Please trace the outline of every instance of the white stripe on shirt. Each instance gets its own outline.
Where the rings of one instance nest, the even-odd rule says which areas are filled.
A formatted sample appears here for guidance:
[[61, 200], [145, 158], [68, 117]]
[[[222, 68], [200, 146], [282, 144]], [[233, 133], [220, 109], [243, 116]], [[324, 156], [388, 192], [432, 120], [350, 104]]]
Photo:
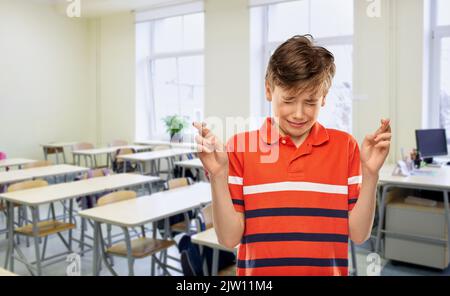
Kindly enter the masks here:
[[229, 176], [228, 179], [228, 183], [230, 184], [239, 185], [243, 185], [243, 178], [235, 176]]
[[362, 183], [362, 176], [356, 176], [348, 178], [348, 185], [353, 185]]
[[281, 182], [279, 183], [270, 183], [258, 185], [246, 186], [243, 187], [243, 191], [245, 195], [261, 193], [275, 192], [286, 191], [307, 191], [323, 193], [340, 194], [348, 194], [348, 187], [346, 186], [325, 184], [318, 183], [300, 182]]

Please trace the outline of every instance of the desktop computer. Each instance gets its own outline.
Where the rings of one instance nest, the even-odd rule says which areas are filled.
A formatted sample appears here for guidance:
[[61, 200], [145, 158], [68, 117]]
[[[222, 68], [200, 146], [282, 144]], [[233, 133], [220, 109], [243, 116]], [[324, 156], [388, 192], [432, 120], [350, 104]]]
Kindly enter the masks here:
[[443, 165], [434, 161], [432, 157], [443, 156], [448, 156], [447, 142], [446, 129], [428, 129], [426, 130], [416, 130], [416, 139], [417, 149], [426, 163], [432, 166], [435, 165]]

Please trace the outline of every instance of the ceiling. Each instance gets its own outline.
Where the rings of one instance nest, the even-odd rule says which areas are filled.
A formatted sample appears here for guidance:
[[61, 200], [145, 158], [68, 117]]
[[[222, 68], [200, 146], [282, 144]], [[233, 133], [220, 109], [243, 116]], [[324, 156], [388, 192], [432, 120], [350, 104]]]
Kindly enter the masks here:
[[[95, 17], [127, 11], [140, 11], [165, 6], [183, 3], [193, 2], [193, 0], [78, 0], [81, 4], [81, 17]], [[65, 12], [70, 3], [68, 0], [31, 0], [39, 3], [55, 5], [58, 11]]]

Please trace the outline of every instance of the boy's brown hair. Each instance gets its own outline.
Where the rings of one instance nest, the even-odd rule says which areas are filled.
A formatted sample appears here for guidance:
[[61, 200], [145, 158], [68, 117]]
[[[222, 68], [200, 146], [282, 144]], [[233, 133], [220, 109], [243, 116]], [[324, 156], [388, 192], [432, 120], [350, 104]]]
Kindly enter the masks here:
[[313, 37], [309, 35], [300, 36], [296, 35], [285, 42], [276, 49], [269, 62], [266, 74], [266, 80], [272, 90], [277, 86], [295, 94], [304, 91], [308, 91], [325, 96], [330, 88], [336, 71], [333, 54], [325, 48], [315, 45]]

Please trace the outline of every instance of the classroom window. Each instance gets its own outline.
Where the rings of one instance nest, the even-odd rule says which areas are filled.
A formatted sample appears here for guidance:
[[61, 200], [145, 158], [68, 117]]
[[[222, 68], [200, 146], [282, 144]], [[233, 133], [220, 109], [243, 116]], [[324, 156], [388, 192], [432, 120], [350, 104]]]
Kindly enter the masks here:
[[337, 71], [332, 87], [327, 97], [327, 102], [320, 114], [319, 121], [327, 127], [351, 132], [352, 126], [352, 87], [353, 23], [353, 0], [300, 0], [255, 7], [251, 8], [251, 79], [252, 115], [257, 116], [269, 116], [271, 104], [264, 102], [264, 73], [271, 55], [280, 44], [292, 36], [309, 34], [313, 35], [318, 44], [325, 47], [333, 53], [336, 61]]
[[[147, 103], [145, 107], [149, 109], [147, 138], [168, 140], [168, 135], [162, 118], [172, 115], [182, 115], [188, 123], [203, 118], [204, 90], [204, 13], [199, 13], [185, 15], [155, 20], [139, 26], [148, 28], [149, 42], [148, 58], [146, 60], [148, 71], [145, 79], [148, 84], [146, 96]], [[140, 133], [137, 137], [141, 138], [146, 137]]]
[[440, 61], [440, 91], [441, 113], [441, 126], [447, 130], [447, 137], [450, 138], [450, 37], [446, 37], [441, 39], [441, 45], [440, 50], [441, 54]]
[[437, 3], [438, 8], [437, 13], [437, 25], [439, 26], [443, 26], [450, 25], [450, 1], [446, 0], [438, 0]]
[[[438, 127], [447, 129], [447, 140], [450, 141], [450, 1], [436, 0], [432, 2], [432, 28], [433, 32], [432, 36], [431, 77], [431, 96], [429, 114], [429, 127], [434, 128]], [[438, 110], [440, 116], [434, 116]]]

